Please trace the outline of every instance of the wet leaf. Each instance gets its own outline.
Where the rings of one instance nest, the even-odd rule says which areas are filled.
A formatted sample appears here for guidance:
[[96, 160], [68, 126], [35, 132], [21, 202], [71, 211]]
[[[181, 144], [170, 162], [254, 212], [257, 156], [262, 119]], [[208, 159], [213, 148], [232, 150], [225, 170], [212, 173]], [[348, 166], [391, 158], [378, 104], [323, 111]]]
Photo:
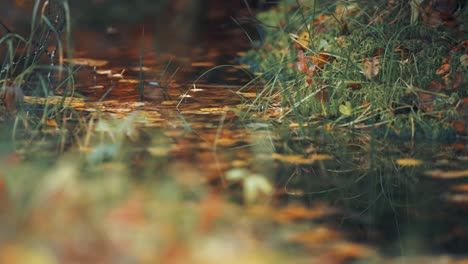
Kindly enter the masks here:
[[64, 58], [64, 62], [72, 63], [78, 65], [84, 65], [94, 67], [94, 66], [99, 67], [100, 67], [104, 66], [108, 64], [108, 61], [104, 60], [98, 60], [87, 58], [74, 58], [72, 59]]
[[190, 65], [193, 67], [211, 67], [215, 66], [215, 63], [211, 61], [206, 61], [208, 62], [194, 62]]
[[306, 246], [315, 248], [316, 247], [331, 240], [335, 239], [339, 237], [338, 233], [328, 228], [324, 227], [319, 227], [309, 231], [298, 233], [293, 235], [286, 239], [290, 240], [288, 241], [297, 242], [303, 244]]
[[427, 175], [436, 178], [449, 179], [453, 179], [457, 178], [468, 177], [468, 170], [458, 171], [449, 171], [435, 170], [431, 170], [433, 171], [428, 171], [424, 173]]
[[269, 181], [267, 180], [265, 176], [258, 174], [252, 174], [245, 178], [243, 186], [245, 203], [252, 204], [260, 200], [260, 198], [270, 198], [273, 193], [273, 187]]
[[315, 160], [311, 158], [307, 158], [301, 155], [284, 155], [276, 153], [272, 153], [272, 158], [277, 160], [289, 163], [298, 164], [312, 164], [314, 161]]
[[468, 184], [459, 184], [461, 185], [457, 185], [452, 188], [453, 190], [463, 192], [468, 192]]
[[451, 194], [446, 196], [446, 199], [452, 202], [459, 203], [468, 203], [468, 195], [467, 193], [463, 193], [461, 194]]
[[244, 96], [242, 97], [251, 98], [255, 98], [257, 97], [257, 93], [255, 92], [242, 92], [239, 91], [235, 93]]
[[297, 220], [302, 220], [318, 218], [323, 217], [327, 215], [332, 211], [329, 207], [322, 203], [321, 203], [311, 208], [307, 208], [301, 205], [293, 204], [281, 209], [275, 214], [274, 218], [277, 222], [284, 223], [290, 223]]
[[339, 261], [338, 263], [345, 263], [346, 260], [352, 259], [360, 257], [370, 256], [375, 254], [375, 252], [367, 246], [355, 243], [343, 241], [344, 242], [338, 242], [333, 245], [332, 248], [333, 259], [335, 259]]
[[200, 111], [210, 113], [215, 113], [217, 114], [226, 112], [229, 109], [226, 107], [213, 107], [211, 108], [201, 108]]
[[400, 166], [419, 166], [423, 164], [424, 163], [420, 160], [409, 158], [405, 158], [401, 159], [398, 159], [396, 160], [396, 164]]
[[344, 102], [346, 103], [339, 106], [339, 111], [342, 115], [347, 116], [351, 116], [352, 114], [352, 107], [350, 102], [348, 101], [346, 102]]

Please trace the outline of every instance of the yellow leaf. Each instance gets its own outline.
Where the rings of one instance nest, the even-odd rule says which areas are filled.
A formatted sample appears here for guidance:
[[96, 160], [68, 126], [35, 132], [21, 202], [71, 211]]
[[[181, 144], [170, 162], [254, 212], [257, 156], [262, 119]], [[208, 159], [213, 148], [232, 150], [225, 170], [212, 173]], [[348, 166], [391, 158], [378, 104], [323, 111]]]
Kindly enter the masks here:
[[351, 116], [352, 112], [352, 107], [350, 102], [349, 101], [347, 102], [343, 105], [343, 104], [339, 106], [339, 110], [342, 115], [347, 116]]
[[276, 153], [272, 153], [272, 158], [278, 160], [289, 163], [298, 164], [310, 164], [314, 162], [314, 160], [310, 158], [303, 157], [302, 155], [284, 155]]
[[468, 170], [458, 171], [447, 171], [437, 170], [433, 170], [431, 171], [427, 171], [425, 174], [432, 177], [437, 178], [452, 179], [457, 178], [468, 177]]
[[301, 47], [303, 48], [308, 49], [310, 42], [310, 36], [308, 32], [306, 31], [304, 31], [298, 36], [294, 34], [291, 34], [292, 39]]
[[418, 166], [422, 164], [422, 161], [420, 160], [408, 158], [403, 158], [405, 159], [397, 159], [396, 162], [399, 166]]

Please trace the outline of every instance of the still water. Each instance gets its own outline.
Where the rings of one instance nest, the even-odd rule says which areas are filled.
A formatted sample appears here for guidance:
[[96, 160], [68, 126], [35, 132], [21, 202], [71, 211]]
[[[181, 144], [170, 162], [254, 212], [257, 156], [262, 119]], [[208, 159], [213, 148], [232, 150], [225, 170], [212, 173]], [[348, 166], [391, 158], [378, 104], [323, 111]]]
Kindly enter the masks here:
[[[246, 111], [262, 84], [235, 59], [261, 38], [254, 25], [234, 23], [212, 14], [214, 20], [165, 35], [150, 17], [128, 21], [105, 20], [95, 24], [81, 13], [72, 33], [73, 59], [67, 60], [80, 68], [75, 75], [75, 95], [84, 98], [74, 109], [91, 114], [85, 123], [95, 120], [96, 135], [87, 134], [88, 124], [77, 133], [85, 138], [68, 146], [66, 154], [48, 154], [54, 161], [37, 159], [37, 151], [45, 146], [53, 152], [56, 143], [41, 142], [25, 144], [5, 144], [0, 162], [6, 189], [1, 193], [4, 201], [1, 210], [10, 216], [2, 219], [2, 233], [9, 246], [0, 247], [14, 260], [18, 252], [53, 263], [68, 260], [96, 261], [106, 263], [138, 263], [158, 260], [170, 263], [185, 263], [189, 258], [203, 264], [223, 256], [238, 261], [249, 260], [253, 263], [279, 263], [295, 255], [298, 263], [320, 261], [327, 263], [341, 263], [357, 259], [365, 263], [427, 261], [463, 261], [468, 251], [468, 198], [466, 141], [462, 138], [445, 142], [404, 140], [384, 137], [371, 131], [344, 130], [331, 132], [307, 126], [309, 137], [299, 137], [294, 124], [276, 118], [283, 110], [279, 106], [268, 113], [259, 109]], [[275, 190], [257, 199], [261, 202], [244, 206], [246, 183], [230, 182], [229, 176], [236, 171], [266, 179]], [[246, 21], [249, 16], [248, 10], [242, 9], [235, 14]], [[33, 170], [41, 171], [33, 181], [27, 177]], [[10, 130], [2, 128], [2, 140], [10, 135]], [[200, 22], [195, 19], [177, 25]], [[191, 30], [197, 34], [185, 36]]]

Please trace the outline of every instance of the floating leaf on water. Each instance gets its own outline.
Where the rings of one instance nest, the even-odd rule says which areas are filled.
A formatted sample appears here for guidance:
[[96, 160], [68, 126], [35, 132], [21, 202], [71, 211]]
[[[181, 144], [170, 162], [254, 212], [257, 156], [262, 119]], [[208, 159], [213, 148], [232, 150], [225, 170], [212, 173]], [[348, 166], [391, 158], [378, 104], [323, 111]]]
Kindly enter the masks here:
[[190, 65], [193, 67], [211, 67], [215, 66], [215, 63], [210, 61], [206, 62], [194, 62]]
[[165, 101], [161, 102], [161, 105], [167, 106], [171, 106], [179, 104], [178, 103], [178, 101]]
[[157, 157], [162, 157], [167, 156], [168, 152], [169, 154], [169, 149], [166, 147], [150, 147], [146, 149], [152, 156]]
[[342, 115], [347, 116], [351, 116], [352, 112], [352, 107], [350, 102], [348, 101], [346, 102], [344, 102], [346, 103], [339, 106], [339, 111]]
[[252, 204], [259, 200], [262, 197], [266, 198], [270, 198], [273, 193], [273, 187], [269, 181], [267, 180], [265, 176], [258, 174], [252, 174], [244, 179], [243, 187], [244, 193], [244, 199], [247, 204]]
[[238, 91], [235, 93], [244, 96], [242, 97], [251, 98], [255, 98], [257, 97], [257, 93], [255, 92], [242, 92]]
[[450, 201], [452, 202], [459, 203], [468, 203], [468, 193], [463, 193], [461, 194], [451, 194], [446, 196], [445, 198]]
[[422, 165], [423, 162], [420, 160], [409, 158], [405, 158], [401, 159], [397, 159], [396, 161], [396, 164], [400, 166], [418, 166]]
[[101, 75], [111, 75], [112, 73], [112, 71], [110, 70], [95, 70], [95, 73]]
[[468, 177], [468, 170], [458, 171], [449, 171], [435, 170], [431, 170], [433, 171], [428, 171], [424, 173], [427, 175], [435, 178], [452, 179], [466, 177]]
[[321, 203], [311, 208], [307, 208], [301, 205], [293, 204], [281, 209], [275, 214], [274, 218], [277, 222], [284, 223], [290, 223], [297, 220], [302, 220], [318, 218], [323, 217], [327, 215], [332, 211], [329, 207], [322, 203]]
[[72, 59], [64, 58], [64, 62], [72, 63], [78, 65], [84, 65], [94, 67], [100, 67], [104, 66], [108, 64], [108, 61], [104, 60], [97, 60], [86, 58], [74, 58]]
[[[343, 242], [334, 243], [332, 246], [332, 253], [335, 258], [336, 259], [340, 259], [344, 260], [357, 258], [362, 257], [375, 255], [376, 252], [375, 252], [370, 248], [364, 245], [359, 244], [350, 242], [343, 241]], [[343, 261], [344, 264], [347, 261]]]
[[248, 162], [244, 160], [235, 160], [231, 161], [231, 166], [234, 167], [240, 168], [241, 167], [246, 167], [248, 164]]
[[226, 147], [233, 146], [239, 143], [240, 141], [239, 139], [225, 138], [220, 138], [216, 140], [216, 143], [217, 145]]
[[213, 107], [211, 108], [202, 108], [199, 110], [203, 112], [216, 113], [223, 113], [227, 111], [229, 109], [226, 107]]
[[311, 157], [307, 158], [301, 155], [284, 155], [276, 153], [272, 153], [272, 158], [277, 160], [289, 163], [296, 164], [312, 164], [314, 161], [314, 159], [310, 158]]
[[463, 192], [468, 192], [468, 184], [459, 184], [461, 185], [457, 185], [452, 188], [453, 190]]
[[320, 246], [319, 245], [339, 237], [339, 235], [337, 232], [325, 227], [319, 227], [305, 232], [301, 232], [290, 236], [286, 239], [293, 242], [297, 242], [305, 245], [306, 246], [315, 248]]
[[193, 87], [195, 88], [191, 88], [190, 91], [193, 92], [200, 92], [205, 90], [206, 89], [197, 88]]
[[140, 83], [140, 80], [134, 79], [122, 79], [117, 81], [120, 83], [125, 83], [136, 84]]
[[95, 85], [93, 86], [87, 88], [89, 89], [102, 89], [105, 87], [102, 85]]

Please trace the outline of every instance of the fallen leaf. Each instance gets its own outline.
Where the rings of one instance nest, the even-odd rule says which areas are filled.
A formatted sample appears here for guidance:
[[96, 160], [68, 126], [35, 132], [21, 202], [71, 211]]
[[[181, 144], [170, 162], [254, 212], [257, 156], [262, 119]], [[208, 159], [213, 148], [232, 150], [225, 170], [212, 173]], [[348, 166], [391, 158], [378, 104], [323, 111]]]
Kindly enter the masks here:
[[331, 211], [329, 207], [322, 203], [321, 203], [311, 208], [307, 208], [301, 205], [293, 204], [281, 209], [274, 215], [274, 219], [278, 222], [283, 223], [290, 223], [297, 220], [301, 220], [312, 219], [322, 217], [328, 215]]
[[194, 62], [190, 65], [193, 67], [211, 67], [215, 66], [215, 63], [213, 62]]
[[464, 193], [462, 194], [451, 194], [446, 196], [445, 198], [450, 201], [452, 202], [459, 203], [468, 203], [468, 194]]
[[348, 101], [346, 102], [344, 103], [346, 104], [341, 104], [339, 107], [339, 111], [342, 115], [347, 116], [351, 116], [352, 112], [352, 107], [350, 102]]
[[85, 65], [93, 67], [95, 66], [98, 67], [104, 66], [108, 64], [108, 61], [104, 60], [97, 60], [86, 58], [71, 58], [73, 59], [64, 58], [64, 62], [72, 63], [78, 65]]
[[396, 160], [396, 164], [400, 166], [420, 166], [423, 162], [420, 160], [409, 158], [404, 158], [402, 159], [398, 159]]
[[58, 126], [58, 125], [55, 119], [51, 118], [53, 119], [49, 119], [46, 121], [46, 125], [48, 126], [57, 128]]
[[461, 185], [454, 186], [452, 189], [456, 191], [464, 192], [468, 192], [468, 184], [459, 184]]
[[297, 45], [298, 46], [305, 49], [309, 49], [308, 48], [310, 44], [310, 36], [308, 32], [306, 31], [303, 32], [299, 34], [301, 35], [296, 36], [298, 35], [291, 34], [291, 36], [293, 40]]
[[431, 170], [433, 171], [428, 171], [424, 173], [427, 175], [436, 178], [449, 179], [453, 179], [457, 178], [468, 177], [468, 170], [458, 171], [449, 171], [435, 170]]
[[315, 248], [326, 242], [334, 239], [338, 237], [338, 233], [328, 228], [324, 227], [318, 227], [318, 228], [308, 231], [295, 234], [286, 239], [292, 242], [297, 242], [305, 245], [306, 246]]
[[378, 57], [373, 57], [371, 58], [366, 58], [361, 68], [361, 72], [365, 75], [367, 79], [371, 79], [375, 77], [379, 74], [381, 67], [381, 65], [378, 59]]
[[314, 161], [314, 159], [303, 157], [305, 156], [299, 155], [284, 155], [276, 153], [272, 153], [272, 158], [277, 160], [289, 163], [296, 164], [312, 164]]
[[436, 72], [437, 75], [440, 75], [448, 73], [450, 69], [450, 64], [446, 63], [447, 64], [443, 64]]

